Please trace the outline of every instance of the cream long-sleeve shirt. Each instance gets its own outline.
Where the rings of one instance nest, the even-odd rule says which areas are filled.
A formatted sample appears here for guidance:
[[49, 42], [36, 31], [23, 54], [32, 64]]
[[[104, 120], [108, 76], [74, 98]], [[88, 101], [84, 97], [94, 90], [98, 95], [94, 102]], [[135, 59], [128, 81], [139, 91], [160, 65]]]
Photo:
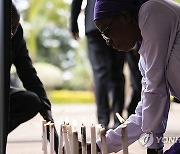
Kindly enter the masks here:
[[[170, 103], [170, 94], [180, 99], [180, 5], [170, 0], [149, 0], [141, 6], [139, 13], [139, 25], [143, 39], [141, 47], [139, 52], [140, 54], [139, 68], [143, 76], [142, 81], [142, 89], [141, 100], [138, 105], [136, 109], [136, 114], [130, 116], [126, 121], [128, 132], [128, 145], [132, 144], [134, 141], [138, 140], [142, 133], [153, 133], [154, 138], [154, 142], [149, 148], [159, 149], [163, 147], [163, 143], [158, 141], [157, 137], [162, 137], [166, 129], [167, 122]], [[106, 138], [108, 149], [108, 153], [121, 151], [122, 147], [122, 143], [121, 136], [122, 127], [121, 125], [114, 130], [109, 130], [107, 133]], [[99, 147], [101, 147], [101, 143], [99, 139], [97, 143]]]

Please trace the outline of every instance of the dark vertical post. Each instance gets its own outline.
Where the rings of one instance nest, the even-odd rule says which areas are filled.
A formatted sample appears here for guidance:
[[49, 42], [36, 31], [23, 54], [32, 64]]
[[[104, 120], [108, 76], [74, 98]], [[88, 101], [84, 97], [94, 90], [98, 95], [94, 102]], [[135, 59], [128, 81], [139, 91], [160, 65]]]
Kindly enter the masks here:
[[11, 8], [10, 10], [11, 4], [11, 0], [0, 0], [0, 154], [5, 154], [6, 148], [6, 143], [7, 137], [6, 139], [7, 133], [7, 129], [9, 109], [9, 84], [10, 82], [9, 77], [10, 79], [9, 70], [9, 52], [11, 47], [10, 34]]

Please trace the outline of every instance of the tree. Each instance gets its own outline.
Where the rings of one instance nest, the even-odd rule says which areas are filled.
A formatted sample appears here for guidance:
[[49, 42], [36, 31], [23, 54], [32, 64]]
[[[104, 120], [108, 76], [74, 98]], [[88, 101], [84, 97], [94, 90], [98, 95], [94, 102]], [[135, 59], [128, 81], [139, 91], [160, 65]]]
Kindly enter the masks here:
[[[22, 19], [22, 21], [23, 27], [25, 31], [25, 34], [28, 46], [33, 57], [35, 58], [36, 54], [40, 48], [39, 44], [36, 43], [38, 43], [37, 38], [41, 36], [42, 32], [46, 29], [54, 27], [58, 27], [60, 29], [67, 27], [67, 22], [69, 11], [68, 12], [69, 5], [63, 1], [57, 0], [26, 0], [27, 6], [21, 12], [23, 21]], [[23, 2], [19, 1], [21, 2], [18, 1], [19, 6]], [[60, 34], [59, 37], [61, 36]]]
[[[25, 34], [28, 47], [33, 61], [37, 61], [46, 62], [53, 64], [61, 68], [62, 71], [69, 71], [74, 74], [75, 78], [83, 79], [85, 80], [79, 83], [86, 82], [91, 79], [91, 73], [86, 52], [85, 40], [84, 42], [82, 38], [83, 43], [79, 46], [71, 37], [68, 29], [69, 11], [69, 4], [62, 0], [16, 0], [17, 4], [20, 9], [22, 17], [21, 23], [22, 23]], [[81, 75], [83, 71], [83, 76]], [[85, 84], [87, 88], [87, 84]], [[73, 79], [72, 80], [74, 83]], [[72, 88], [75, 89], [77, 88]]]

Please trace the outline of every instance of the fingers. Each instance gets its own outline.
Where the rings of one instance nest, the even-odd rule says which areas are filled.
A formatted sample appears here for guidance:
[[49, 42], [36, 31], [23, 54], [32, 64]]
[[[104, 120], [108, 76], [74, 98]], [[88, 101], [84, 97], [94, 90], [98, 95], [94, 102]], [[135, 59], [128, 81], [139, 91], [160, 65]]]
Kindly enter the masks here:
[[48, 121], [54, 122], [53, 117], [52, 119], [52, 114], [51, 110], [44, 110], [40, 112], [40, 113], [44, 119], [48, 122], [50, 122]]

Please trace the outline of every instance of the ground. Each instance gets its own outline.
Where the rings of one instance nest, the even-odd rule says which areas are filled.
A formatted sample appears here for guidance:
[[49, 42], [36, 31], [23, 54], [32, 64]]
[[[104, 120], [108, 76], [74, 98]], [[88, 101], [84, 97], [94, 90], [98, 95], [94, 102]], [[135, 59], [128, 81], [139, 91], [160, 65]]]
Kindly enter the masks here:
[[[9, 135], [7, 147], [7, 154], [43, 154], [41, 140], [42, 129], [41, 128], [42, 119], [40, 115], [37, 115], [36, 117], [20, 126], [10, 134]], [[58, 131], [59, 133], [59, 127], [61, 123], [65, 120], [70, 122], [71, 123], [77, 123], [75, 128], [79, 129], [82, 123], [83, 122], [87, 127], [88, 128], [89, 127], [91, 123], [97, 123], [96, 116], [96, 106], [93, 102], [92, 104], [88, 104], [84, 105], [80, 104], [70, 104], [52, 105], [52, 109], [54, 117]], [[180, 121], [178, 121], [178, 117], [180, 117], [180, 105], [173, 103], [172, 102], [170, 113], [168, 124], [167, 131], [165, 136], [169, 136], [174, 137], [179, 136], [180, 138]], [[129, 154], [145, 154], [146, 150], [140, 145], [138, 141], [137, 141], [129, 147]], [[168, 149], [170, 147], [171, 143], [166, 143], [164, 149]], [[91, 131], [87, 129], [87, 134], [91, 134], [88, 132]], [[88, 141], [89, 139], [89, 135], [87, 135]], [[113, 123], [111, 122], [110, 126]], [[122, 152], [117, 153], [121, 154]]]

